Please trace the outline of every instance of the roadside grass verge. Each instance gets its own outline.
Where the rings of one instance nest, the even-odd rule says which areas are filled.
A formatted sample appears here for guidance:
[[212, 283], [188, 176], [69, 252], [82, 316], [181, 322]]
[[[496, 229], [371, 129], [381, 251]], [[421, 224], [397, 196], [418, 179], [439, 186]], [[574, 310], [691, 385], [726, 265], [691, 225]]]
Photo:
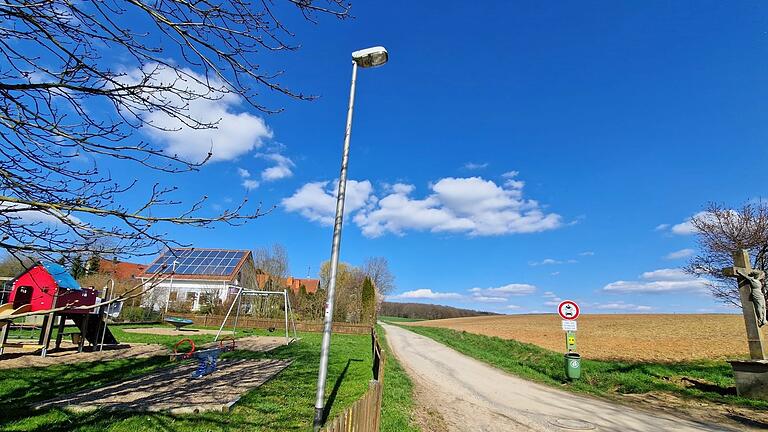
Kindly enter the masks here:
[[381, 321], [390, 323], [409, 322], [413, 322], [424, 321], [424, 319], [412, 318], [397, 317], [387, 316], [380, 316], [379, 319]]
[[441, 328], [423, 327], [405, 327], [409, 330], [435, 340], [464, 354], [521, 377], [573, 391], [608, 397], [617, 394], [639, 394], [651, 392], [666, 392], [677, 396], [761, 409], [768, 409], [768, 402], [736, 396], [735, 385], [730, 365], [721, 361], [703, 361], [672, 363], [636, 363], [582, 359], [581, 379], [571, 382], [565, 381], [563, 354], [547, 350], [532, 344]]
[[[256, 431], [310, 431], [314, 410], [314, 397], [318, 369], [321, 335], [313, 333], [300, 333], [301, 340], [266, 353], [239, 351], [224, 354], [223, 358], [253, 359], [266, 358], [284, 358], [294, 360], [291, 365], [263, 386], [244, 395], [231, 411], [224, 413], [213, 412], [175, 416], [163, 413], [123, 412], [96, 411], [88, 413], [73, 413], [60, 409], [32, 410], [29, 405], [58, 396], [137, 376], [164, 367], [173, 367], [167, 356], [139, 359], [128, 359], [54, 366], [43, 368], [24, 368], [0, 371], [0, 431], [55, 432], [74, 431], [83, 432], [112, 431], [137, 432], [165, 430], [174, 432], [251, 430]], [[326, 403], [330, 407], [329, 418], [335, 416], [361, 396], [367, 389], [371, 374], [370, 336], [364, 335], [333, 335], [327, 385], [329, 397]], [[124, 333], [117, 340], [129, 342], [160, 343], [168, 347], [180, 339], [174, 336], [159, 336]], [[193, 337], [202, 343], [213, 338], [212, 334]]]
[[410, 378], [392, 353], [386, 341], [386, 334], [381, 326], [376, 326], [383, 350], [387, 353], [384, 378], [384, 388], [382, 405], [381, 432], [420, 432], [420, 428], [413, 422], [412, 413], [414, 408], [413, 391], [413, 384]]

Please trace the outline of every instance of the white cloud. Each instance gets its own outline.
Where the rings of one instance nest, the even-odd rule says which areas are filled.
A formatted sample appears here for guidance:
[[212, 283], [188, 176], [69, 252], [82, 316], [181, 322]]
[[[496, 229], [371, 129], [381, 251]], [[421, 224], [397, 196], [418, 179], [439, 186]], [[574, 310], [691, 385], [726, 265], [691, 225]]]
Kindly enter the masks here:
[[620, 301], [612, 303], [600, 303], [591, 305], [591, 309], [604, 310], [636, 311], [639, 312], [649, 311], [653, 309], [652, 307], [644, 305], [638, 305], [622, 302], [624, 301]]
[[677, 268], [665, 268], [647, 272], [642, 273], [641, 278], [648, 280], [668, 280], [683, 281], [688, 280], [693, 277], [681, 269]]
[[407, 291], [397, 295], [388, 296], [389, 299], [459, 299], [463, 297], [460, 294], [451, 292], [434, 292], [430, 289], [416, 289], [418, 290]]
[[486, 288], [472, 288], [468, 290], [474, 296], [506, 297], [532, 294], [536, 291], [536, 287], [534, 285], [513, 283], [498, 287]]
[[471, 170], [477, 170], [486, 168], [489, 164], [487, 163], [479, 163], [469, 162], [464, 165], [464, 169]]
[[543, 297], [549, 300], [545, 301], [545, 305], [551, 306], [553, 305], [557, 305], [563, 300], [553, 292], [549, 291], [547, 291], [543, 293]]
[[513, 178], [519, 175], [519, 171], [512, 170], [504, 173], [501, 176], [508, 179], [511, 178]]
[[247, 169], [241, 168], [237, 168], [238, 175], [243, 179], [242, 184], [246, 189], [251, 190], [259, 187], [259, 182], [250, 178], [251, 174]]
[[291, 159], [278, 153], [263, 153], [261, 154], [257, 154], [257, 157], [269, 160], [275, 163], [275, 165], [262, 171], [261, 176], [262, 180], [268, 182], [282, 179], [290, 177], [293, 175], [292, 169], [295, 165]]
[[529, 262], [529, 265], [532, 266], [549, 265], [562, 264], [563, 262], [561, 261], [549, 258], [547, 258], [541, 261], [535, 261]]
[[633, 293], [641, 293], [658, 294], [678, 292], [703, 293], [707, 292], [709, 285], [705, 280], [692, 276], [679, 269], [661, 269], [643, 273], [640, 277], [642, 281], [627, 281], [621, 280], [610, 283], [601, 288], [603, 292], [624, 294]]
[[580, 256], [593, 256], [596, 254], [592, 251], [585, 251], [578, 254]]
[[695, 251], [694, 250], [689, 248], [687, 248], [676, 251], [670, 253], [665, 256], [665, 259], [672, 260], [680, 259], [689, 257], [693, 255]]
[[688, 218], [682, 222], [677, 224], [660, 224], [654, 229], [657, 231], [667, 231], [677, 235], [690, 235], [698, 233], [692, 222], [693, 219], [701, 219], [705, 220], [711, 218], [711, 214], [705, 211], [701, 211]]
[[244, 187], [249, 190], [255, 189], [259, 187], [260, 183], [258, 181], [251, 179], [244, 179], [242, 183], [243, 187]]
[[560, 260], [549, 258], [547, 258], [541, 261], [534, 261], [527, 263], [531, 266], [551, 265], [568, 264], [574, 264], [579, 262], [573, 259], [564, 260]]
[[420, 231], [465, 233], [475, 236], [488, 236], [519, 233], [530, 233], [555, 229], [562, 226], [561, 216], [554, 213], [544, 213], [536, 201], [522, 199], [522, 186], [498, 185], [492, 181], [486, 180], [480, 177], [468, 178], [444, 178], [431, 185], [432, 193], [421, 200], [410, 196], [415, 189], [413, 185], [398, 185], [390, 194], [379, 200], [377, 205], [360, 212], [353, 219], [367, 237], [378, 237], [388, 232], [401, 235], [410, 230]]
[[[321, 181], [305, 184], [290, 197], [283, 199], [282, 203], [285, 209], [290, 212], [297, 212], [308, 219], [326, 225], [332, 225], [335, 217], [336, 197], [338, 182]], [[361, 181], [349, 180], [347, 184], [345, 206], [345, 216], [350, 213], [375, 204], [376, 198], [372, 193], [373, 187], [369, 181]]]
[[512, 304], [510, 304], [505, 306], [506, 309], [515, 310], [517, 310], [521, 308], [520, 306]]
[[499, 297], [487, 296], [477, 295], [479, 296], [474, 296], [473, 295], [472, 300], [480, 302], [489, 303], [502, 303], [507, 301], [508, 299], [505, 297]]
[[[173, 85], [175, 89], [206, 96], [189, 100], [168, 92], [159, 92], [146, 96], [154, 103], [170, 106], [202, 123], [215, 124], [215, 128], [205, 129], [195, 128], [160, 111], [138, 113], [150, 126], [140, 128], [144, 133], [166, 146], [165, 153], [178, 156], [186, 160], [196, 162], [204, 160], [210, 150], [213, 154], [210, 161], [221, 161], [232, 160], [262, 145], [264, 140], [272, 138], [273, 134], [262, 118], [244, 111], [236, 112], [243, 99], [237, 94], [227, 90], [226, 84], [215, 78], [207, 78], [188, 69], [181, 69], [183, 73], [155, 64], [145, 65], [144, 71], [155, 71], [149, 83], [155, 85]], [[129, 83], [139, 82], [144, 74], [137, 69], [126, 73], [124, 80]], [[212, 90], [202, 83], [207, 82]]]
[[3, 220], [9, 220], [20, 221], [29, 224], [45, 224], [53, 226], [57, 225], [63, 227], [62, 218], [76, 224], [82, 224], [81, 220], [71, 214], [67, 214], [55, 209], [38, 210], [29, 205], [20, 203], [0, 201], [0, 212], [2, 212]]
[[562, 272], [558, 271], [554, 271], [556, 272], [551, 272], [550, 275], [552, 276], [556, 276], [560, 274]]

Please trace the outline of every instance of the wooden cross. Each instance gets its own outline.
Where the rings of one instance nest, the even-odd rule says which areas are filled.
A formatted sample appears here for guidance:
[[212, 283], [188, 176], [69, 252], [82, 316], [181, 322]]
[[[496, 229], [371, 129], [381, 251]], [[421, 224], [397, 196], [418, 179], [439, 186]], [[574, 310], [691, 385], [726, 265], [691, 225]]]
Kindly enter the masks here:
[[721, 271], [726, 276], [737, 278], [742, 310], [745, 323], [751, 360], [765, 360], [766, 358], [764, 339], [759, 327], [758, 322], [751, 299], [751, 287], [749, 281], [741, 274], [749, 274], [753, 269], [751, 268], [749, 255], [747, 250], [741, 250], [733, 252], [734, 267], [726, 268]]

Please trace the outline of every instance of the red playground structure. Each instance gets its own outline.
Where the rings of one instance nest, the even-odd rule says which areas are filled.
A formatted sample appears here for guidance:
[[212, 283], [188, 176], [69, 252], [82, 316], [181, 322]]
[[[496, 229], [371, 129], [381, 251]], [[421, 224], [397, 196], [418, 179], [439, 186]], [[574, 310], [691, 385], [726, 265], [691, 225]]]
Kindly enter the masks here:
[[[62, 265], [47, 262], [36, 264], [14, 279], [8, 303], [0, 306], [0, 355], [5, 347], [18, 347], [33, 351], [41, 350], [41, 356], [45, 356], [48, 351], [55, 322], [58, 318], [58, 329], [55, 348], [59, 349], [65, 332], [65, 323], [70, 319], [78, 329], [79, 338], [72, 338], [77, 341], [78, 352], [82, 351], [85, 340], [89, 341], [92, 347], [118, 344], [106, 323], [106, 307], [85, 309], [67, 309], [56, 312], [55, 309], [64, 307], [93, 306], [102, 301], [97, 290], [81, 287]], [[4, 320], [2, 316], [9, 316], [27, 312], [38, 312], [45, 315], [37, 344], [7, 343], [8, 332], [13, 324], [9, 319]]]

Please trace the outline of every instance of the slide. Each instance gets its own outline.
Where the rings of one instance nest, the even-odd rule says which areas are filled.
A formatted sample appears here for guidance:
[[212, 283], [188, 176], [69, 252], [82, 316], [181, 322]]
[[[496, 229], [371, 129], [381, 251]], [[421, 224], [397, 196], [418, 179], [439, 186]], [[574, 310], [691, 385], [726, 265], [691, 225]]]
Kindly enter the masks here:
[[[93, 345], [96, 345], [100, 343], [100, 330], [104, 328], [103, 324], [99, 318], [99, 316], [94, 314], [77, 315], [73, 314], [68, 316], [68, 318], [72, 319], [81, 331], [81, 333], [86, 320], [88, 321], [87, 330], [84, 335], [87, 341]], [[106, 332], [103, 341], [105, 345], [116, 345], [118, 342], [107, 326], [105, 330]]]

